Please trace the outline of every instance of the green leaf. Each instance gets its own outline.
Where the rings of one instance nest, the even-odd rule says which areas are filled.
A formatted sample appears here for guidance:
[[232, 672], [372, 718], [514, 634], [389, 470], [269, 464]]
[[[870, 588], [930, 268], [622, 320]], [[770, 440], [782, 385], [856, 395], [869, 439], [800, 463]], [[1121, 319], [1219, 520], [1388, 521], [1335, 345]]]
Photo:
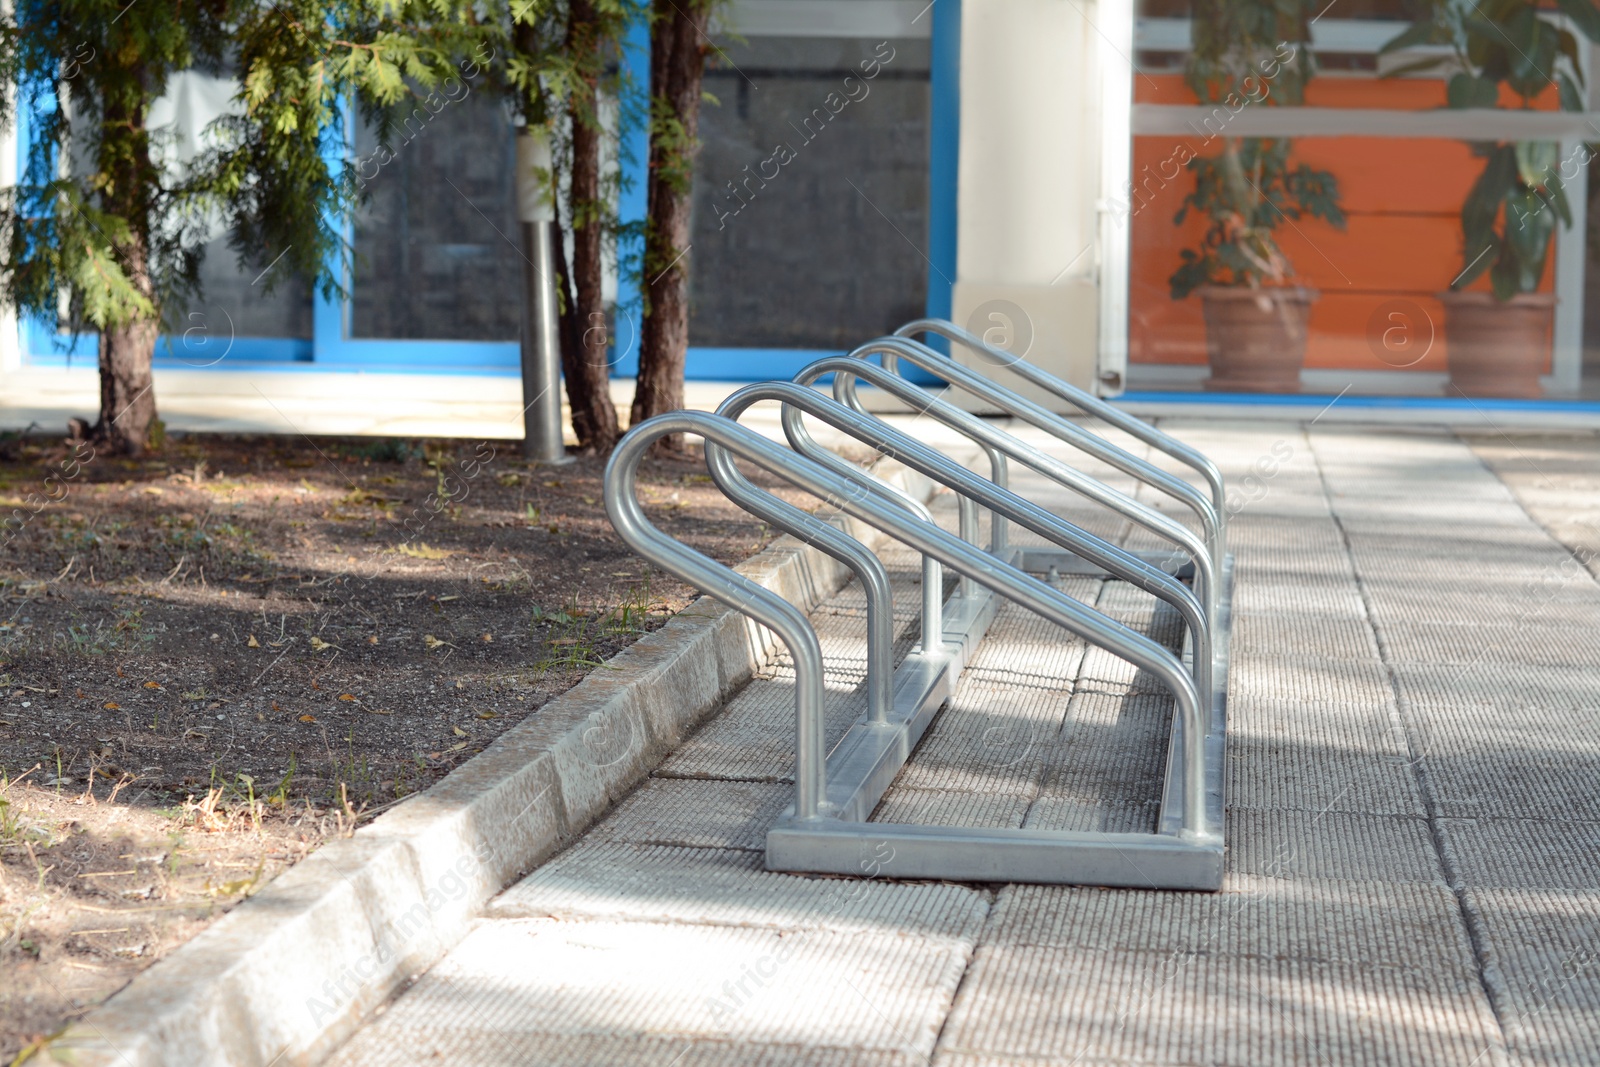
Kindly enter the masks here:
[[1553, 175], [1559, 160], [1559, 146], [1556, 142], [1533, 141], [1516, 143], [1514, 150], [1518, 177], [1524, 185], [1537, 188], [1543, 187]]
[[1590, 0], [1557, 0], [1557, 6], [1561, 12], [1567, 16], [1582, 33], [1592, 41], [1600, 43], [1600, 9]]
[[1447, 85], [1447, 102], [1449, 107], [1457, 109], [1478, 108], [1493, 108], [1497, 102], [1498, 88], [1495, 82], [1466, 72], [1459, 72], [1451, 77]]
[[1498, 262], [1501, 243], [1499, 237], [1490, 232], [1485, 240], [1475, 242], [1469, 237], [1466, 248], [1463, 271], [1451, 285], [1454, 290], [1464, 289]]
[[1573, 218], [1569, 202], [1565, 192], [1563, 183], [1558, 176], [1548, 183], [1546, 193], [1562, 223], [1564, 228], [1570, 229], [1573, 223]]
[[1512, 146], [1499, 146], [1492, 152], [1484, 169], [1470, 191], [1462, 209], [1462, 220], [1468, 246], [1475, 252], [1484, 246], [1486, 234], [1491, 234], [1505, 197], [1513, 190], [1517, 177], [1517, 163]]
[[1585, 110], [1583, 95], [1580, 89], [1565, 72], [1558, 72], [1557, 79], [1558, 90], [1562, 109], [1568, 111], [1581, 111]]
[[1576, 38], [1564, 28], [1557, 32], [1560, 52], [1569, 60], [1572, 69], [1581, 83], [1582, 79], [1581, 63]]
[[1505, 218], [1506, 238], [1492, 278], [1498, 298], [1504, 300], [1507, 287], [1513, 292], [1530, 292], [1536, 289], [1544, 268], [1557, 220], [1557, 212], [1548, 200], [1533, 189], [1520, 189], [1507, 196]]
[[1501, 30], [1503, 37], [1511, 46], [1509, 83], [1523, 97], [1533, 96], [1550, 81], [1547, 72], [1552, 69], [1555, 50], [1553, 39], [1549, 43], [1549, 59], [1542, 54], [1545, 50], [1542, 30], [1547, 30], [1553, 35], [1555, 29], [1539, 19], [1532, 8], [1524, 8]]
[[1508, 301], [1519, 292], [1520, 272], [1516, 263], [1511, 258], [1504, 258], [1495, 262], [1491, 272], [1491, 282], [1495, 298], [1502, 302]]

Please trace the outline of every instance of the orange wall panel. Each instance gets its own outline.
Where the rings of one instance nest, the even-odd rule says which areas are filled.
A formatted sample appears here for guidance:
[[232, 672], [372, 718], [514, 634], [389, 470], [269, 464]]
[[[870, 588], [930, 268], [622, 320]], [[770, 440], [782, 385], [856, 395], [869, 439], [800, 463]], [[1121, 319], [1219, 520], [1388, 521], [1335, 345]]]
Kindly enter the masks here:
[[[1440, 370], [1444, 365], [1442, 310], [1435, 297], [1463, 270], [1459, 209], [1484, 164], [1464, 143], [1447, 140], [1343, 137], [1297, 139], [1292, 159], [1335, 174], [1349, 225], [1342, 232], [1320, 221], [1305, 219], [1281, 225], [1276, 232], [1301, 281], [1323, 294], [1313, 310], [1306, 365], [1319, 368]], [[1172, 220], [1192, 186], [1192, 177], [1180, 164], [1188, 155], [1214, 155], [1221, 141], [1193, 138], [1139, 136], [1133, 140], [1133, 178], [1124, 221], [1131, 227], [1130, 361], [1146, 363], [1205, 363], [1204, 328], [1198, 298], [1172, 301], [1167, 281], [1184, 247], [1197, 247], [1206, 222], [1191, 215], [1180, 228]], [[1440, 80], [1323, 76], [1308, 86], [1307, 103], [1314, 106], [1425, 109], [1444, 105], [1444, 86]], [[1437, 329], [1432, 346], [1413, 366], [1397, 367], [1413, 358], [1414, 350], [1390, 351], [1381, 344], [1385, 320], [1374, 318], [1386, 301], [1406, 299]], [[1161, 75], [1136, 78], [1135, 95], [1140, 102], [1182, 104], [1195, 102], [1179, 76]], [[1553, 290], [1554, 253], [1552, 249], [1540, 290]], [[1535, 106], [1554, 108], [1554, 94], [1546, 94]], [[1470, 288], [1488, 289], [1487, 276]], [[1520, 103], [1509, 95], [1502, 104]]]
[[1343, 231], [1317, 219], [1282, 223], [1275, 232], [1280, 246], [1293, 265], [1298, 280], [1326, 292], [1337, 290], [1434, 293], [1445, 288], [1461, 271], [1459, 222], [1447, 216], [1399, 215], [1351, 215]]
[[1294, 142], [1294, 160], [1334, 174], [1339, 182], [1340, 202], [1346, 213], [1397, 213], [1442, 214], [1458, 220], [1461, 205], [1483, 169], [1485, 160], [1473, 155], [1469, 146], [1461, 142], [1425, 139], [1340, 137], [1336, 138], [1301, 138]]
[[1404, 370], [1415, 371], [1443, 371], [1445, 367], [1445, 347], [1442, 304], [1432, 295], [1408, 293], [1401, 296], [1410, 306], [1396, 307], [1394, 294], [1324, 292], [1313, 308], [1306, 358], [1306, 367], [1368, 371]]

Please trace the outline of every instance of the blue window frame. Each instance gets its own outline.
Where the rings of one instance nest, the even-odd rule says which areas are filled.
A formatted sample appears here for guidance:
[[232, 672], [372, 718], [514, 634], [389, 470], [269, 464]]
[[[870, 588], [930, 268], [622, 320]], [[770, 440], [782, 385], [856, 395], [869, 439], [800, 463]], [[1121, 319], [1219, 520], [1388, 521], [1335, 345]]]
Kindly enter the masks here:
[[[514, 376], [520, 372], [519, 342], [382, 339], [352, 337], [350, 300], [327, 298], [313, 292], [311, 337], [234, 337], [219, 324], [201, 321], [179, 334], [162, 336], [155, 355], [157, 367], [302, 371], [333, 370]], [[926, 312], [948, 318], [956, 266], [957, 159], [959, 140], [960, 0], [930, 4], [931, 29]], [[685, 375], [694, 380], [744, 380], [788, 376], [830, 350], [790, 348], [723, 348], [691, 346]], [[18, 322], [23, 362], [37, 366], [68, 365], [97, 359], [98, 335], [90, 330], [71, 336], [46, 318], [32, 317]], [[647, 130], [630, 130], [621, 155], [625, 178], [619, 211], [622, 222], [643, 224], [646, 212]], [[626, 377], [637, 373], [641, 303], [635, 283], [623, 281], [617, 314], [613, 374]], [[647, 22], [640, 20], [629, 29], [623, 57], [641, 108], [648, 96], [649, 46]], [[18, 175], [27, 174], [29, 150], [37, 128], [29, 108], [20, 108], [17, 120]], [[353, 153], [353, 115], [346, 109], [339, 127], [326, 139], [326, 150], [343, 159]], [[642, 250], [636, 246], [619, 248], [619, 260], [640, 262]], [[354, 235], [354, 221], [348, 217], [338, 220], [348, 241]], [[36, 107], [52, 107], [55, 101], [41, 97]]]

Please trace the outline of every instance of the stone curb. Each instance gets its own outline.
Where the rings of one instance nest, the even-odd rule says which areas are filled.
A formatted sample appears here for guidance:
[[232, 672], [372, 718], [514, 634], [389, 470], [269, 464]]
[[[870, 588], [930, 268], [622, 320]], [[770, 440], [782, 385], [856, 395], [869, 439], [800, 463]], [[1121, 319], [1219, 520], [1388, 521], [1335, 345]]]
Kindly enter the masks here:
[[[738, 686], [771, 661], [779, 646], [773, 634], [704, 596], [659, 630], [642, 638], [437, 783], [346, 838], [329, 842], [148, 971], [54, 1041], [39, 1062], [77, 1065], [275, 1067], [316, 1063], [344, 1041], [375, 1009], [462, 939], [489, 898], [583, 832], [642, 779]], [[786, 536], [735, 569], [810, 612], [849, 581], [849, 570], [829, 557]], [[898, 466], [887, 478], [926, 500], [933, 485]], [[883, 541], [879, 532], [840, 515], [833, 520], [870, 547]]]

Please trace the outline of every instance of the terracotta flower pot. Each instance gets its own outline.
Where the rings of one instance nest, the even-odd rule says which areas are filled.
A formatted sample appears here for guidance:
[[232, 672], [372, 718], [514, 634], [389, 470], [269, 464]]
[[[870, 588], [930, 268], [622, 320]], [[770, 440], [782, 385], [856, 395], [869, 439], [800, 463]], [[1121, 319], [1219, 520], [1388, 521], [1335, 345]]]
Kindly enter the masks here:
[[1251, 289], [1242, 287], [1202, 286], [1197, 291], [1201, 296], [1211, 374], [1204, 384], [1207, 390], [1237, 392], [1297, 392], [1301, 389], [1300, 374], [1304, 362], [1311, 305], [1318, 295], [1315, 290], [1299, 287]]
[[1490, 292], [1446, 292], [1437, 295], [1444, 307], [1444, 328], [1451, 387], [1446, 394], [1489, 397], [1536, 398], [1544, 394], [1539, 378], [1549, 369], [1552, 349], [1554, 293], [1518, 294], [1505, 302], [1497, 301]]

